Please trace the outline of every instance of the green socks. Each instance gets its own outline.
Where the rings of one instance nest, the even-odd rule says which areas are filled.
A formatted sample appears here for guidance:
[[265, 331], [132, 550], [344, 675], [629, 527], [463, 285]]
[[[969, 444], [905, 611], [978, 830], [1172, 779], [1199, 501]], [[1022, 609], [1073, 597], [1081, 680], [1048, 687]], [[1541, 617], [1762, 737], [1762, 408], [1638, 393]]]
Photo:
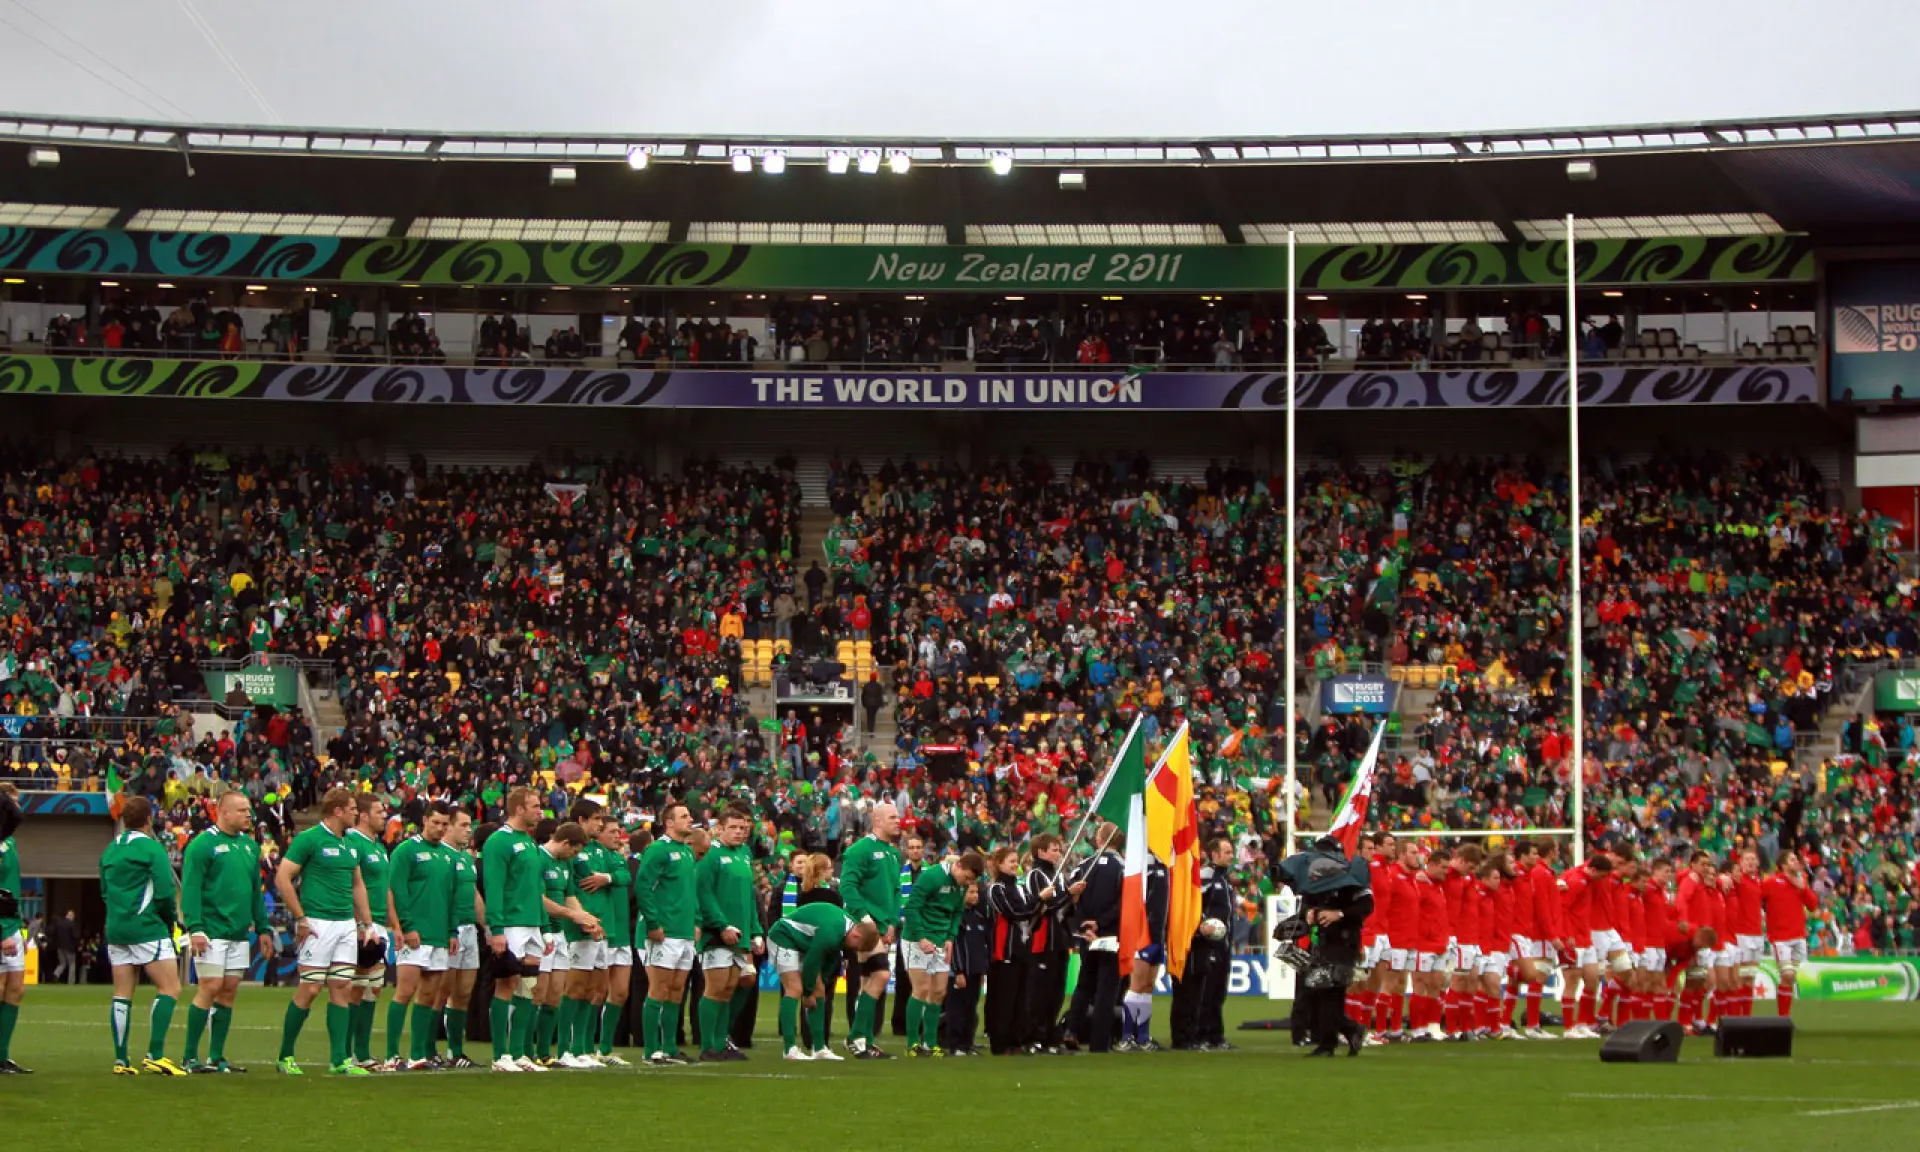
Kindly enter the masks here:
[[386, 1025], [386, 1050], [388, 1060], [397, 1060], [400, 1054], [400, 1047], [403, 1037], [410, 1005], [400, 1002], [397, 997], [389, 1000]]
[[211, 1011], [211, 1031], [209, 1059], [216, 1063], [224, 1061], [224, 1048], [231, 1025], [233, 1012], [231, 1007], [216, 1004]]
[[428, 1005], [416, 1001], [411, 1007], [413, 1035], [411, 1049], [411, 1058], [415, 1060], [426, 1060], [430, 1054], [436, 1039], [436, 1011]]
[[925, 1002], [920, 1004], [921, 1012], [920, 1032], [922, 1037], [921, 1043], [925, 1048], [939, 1048], [939, 1029], [942, 1013], [942, 1004], [935, 1002]]
[[187, 1012], [186, 1037], [183, 1058], [187, 1064], [197, 1063], [200, 1043], [210, 1017], [210, 1011], [192, 1003]]
[[132, 1000], [114, 997], [110, 1005], [112, 1036], [117, 1063], [126, 1064], [130, 1063], [128, 1056], [128, 1035]]
[[[450, 1007], [445, 1010], [445, 1029], [450, 1052], [455, 1056], [463, 1056], [468, 1012], [464, 1009], [458, 1009]], [[433, 1052], [433, 1042], [429, 1040], [429, 1053]]]
[[853, 1022], [849, 1030], [851, 1039], [862, 1039], [871, 1043], [874, 1038], [874, 1026], [878, 1000], [862, 991], [856, 1001]]
[[311, 1013], [311, 1007], [302, 1008], [297, 1003], [290, 1001], [283, 1020], [283, 1038], [280, 1053], [280, 1059], [289, 1059], [294, 1057], [297, 1040]]
[[643, 1056], [649, 1058], [654, 1054], [663, 1050], [659, 1042], [659, 1030], [660, 1002], [650, 997], [643, 1002], [642, 1013], [642, 1042]]
[[809, 1026], [816, 1050], [828, 1048], [826, 1038], [827, 1015], [825, 997], [820, 997], [809, 1014]]
[[326, 1011], [326, 1020], [329, 1042], [329, 1067], [336, 1068], [346, 1064], [351, 1053], [354, 1029], [354, 1006], [333, 1004], [330, 999]]
[[601, 1055], [612, 1055], [616, 1031], [624, 1005], [607, 1002], [600, 1007], [599, 1022], [598, 1050]]
[[779, 1026], [783, 1051], [798, 1047], [798, 1020], [801, 1001], [782, 995], [779, 1004]]
[[165, 1038], [168, 1031], [176, 1004], [176, 998], [170, 996], [157, 995], [150, 1006], [150, 1040], [148, 1052], [148, 1059], [158, 1060], [164, 1057]]
[[530, 997], [514, 996], [512, 1000], [511, 1033], [511, 1053], [516, 1060], [527, 1057], [535, 1021], [535, 1005]]
[[542, 1004], [537, 1007], [536, 1028], [534, 1043], [536, 1059], [544, 1060], [552, 1057], [557, 1028], [558, 1011], [556, 1007]]
[[[489, 1025], [492, 1047], [496, 1058], [512, 1055], [512, 1001], [496, 995], [489, 1003]], [[450, 1036], [453, 1032], [450, 1020], [449, 1028]]]
[[10, 1058], [10, 1043], [19, 1014], [19, 1005], [0, 1002], [0, 1062]]
[[353, 1055], [356, 1060], [366, 1062], [371, 1060], [372, 1031], [378, 1008], [378, 989], [372, 989], [373, 994], [357, 1002], [352, 1008], [352, 1039]]
[[557, 1007], [558, 1029], [556, 1047], [558, 1056], [563, 1057], [573, 1055], [576, 1050], [576, 1029], [579, 1012], [579, 1002], [572, 998], [564, 996]]
[[743, 977], [737, 985], [729, 1006], [727, 1021], [727, 1030], [730, 1037], [735, 1024], [741, 1020], [749, 1005], [759, 994], [757, 979]]
[[727, 1045], [727, 1018], [730, 1007], [729, 1002], [710, 999], [703, 996], [699, 1003], [700, 1047], [702, 1052], [723, 1052]]
[[678, 1019], [677, 1006], [670, 1002], [656, 1000], [649, 997], [643, 1008], [643, 1024], [646, 1055], [650, 1056], [656, 1053], [678, 1055], [677, 1031]]

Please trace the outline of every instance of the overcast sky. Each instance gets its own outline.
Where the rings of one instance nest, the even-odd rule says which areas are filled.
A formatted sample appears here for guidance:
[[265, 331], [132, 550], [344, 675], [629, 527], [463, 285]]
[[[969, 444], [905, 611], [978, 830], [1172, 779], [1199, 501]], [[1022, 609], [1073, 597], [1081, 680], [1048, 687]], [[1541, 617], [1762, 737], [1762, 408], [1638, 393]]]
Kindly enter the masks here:
[[1574, 5], [1561, 0], [1519, 5], [1453, 0], [1204, 0], [335, 0], [309, 6], [259, 0], [0, 0], [0, 110], [149, 119], [366, 127], [688, 134], [1127, 137], [1365, 133], [1598, 125], [1920, 108], [1920, 2], [1913, 0], [1622, 0]]

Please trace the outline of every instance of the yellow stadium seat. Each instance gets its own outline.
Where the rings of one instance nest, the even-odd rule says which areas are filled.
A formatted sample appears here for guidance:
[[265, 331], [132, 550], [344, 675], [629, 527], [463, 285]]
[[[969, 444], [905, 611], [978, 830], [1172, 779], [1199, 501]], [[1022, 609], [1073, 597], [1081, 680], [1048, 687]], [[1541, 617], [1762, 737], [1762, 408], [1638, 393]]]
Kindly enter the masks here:
[[1403, 666], [1394, 666], [1389, 669], [1388, 677], [1390, 681], [1398, 683], [1404, 683], [1406, 679], [1406, 675], [1407, 669]]
[[792, 650], [792, 641], [788, 639], [777, 639], [773, 642], [775, 654], [790, 654]]

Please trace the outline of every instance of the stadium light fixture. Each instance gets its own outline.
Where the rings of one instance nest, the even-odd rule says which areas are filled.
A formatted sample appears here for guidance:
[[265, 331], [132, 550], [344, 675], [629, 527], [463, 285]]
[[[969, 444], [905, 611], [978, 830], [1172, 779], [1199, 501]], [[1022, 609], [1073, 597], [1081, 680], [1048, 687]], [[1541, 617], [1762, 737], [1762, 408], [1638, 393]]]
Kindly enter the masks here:
[[897, 175], [904, 175], [909, 172], [912, 164], [912, 157], [905, 150], [896, 150], [891, 153], [888, 159], [890, 170]]
[[1407, 293], [1406, 298], [1410, 301], [1426, 301], [1429, 297], [1425, 294], [1419, 293]]
[[3, 282], [8, 285], [22, 285], [27, 282], [24, 278], [16, 277], [6, 277]]
[[1329, 298], [1323, 294], [1310, 294], [1306, 296], [1307, 301], [1320, 302], [1324, 302]]
[[54, 168], [59, 166], [61, 157], [58, 149], [46, 148], [33, 148], [28, 151], [27, 159], [30, 167], [35, 168]]
[[267, 290], [267, 286], [262, 284], [251, 284], [246, 286], [245, 290], [248, 292], [262, 292]]
[[1010, 152], [994, 152], [990, 158], [989, 165], [994, 174], [1004, 176], [1011, 172], [1013, 165], [1013, 159]]
[[171, 282], [159, 282], [155, 287], [159, 289], [172, 289], [176, 286]]
[[753, 162], [752, 154], [746, 151], [734, 151], [731, 156], [731, 165], [734, 172], [739, 173], [748, 173], [752, 171]]
[[1087, 183], [1085, 171], [1066, 170], [1058, 173], [1058, 187], [1064, 191], [1084, 191]]
[[786, 160], [784, 152], [776, 149], [764, 150], [761, 156], [761, 164], [763, 172], [769, 175], [778, 175], [784, 172]]
[[843, 175], [849, 170], [851, 159], [850, 154], [843, 150], [834, 150], [829, 152], [826, 168], [829, 173], [835, 175]]
[[878, 172], [881, 162], [881, 154], [876, 150], [864, 150], [859, 153], [858, 162], [858, 171], [864, 175], [871, 175]]
[[120, 287], [120, 282], [114, 281], [101, 281], [99, 285], [102, 288], [116, 288]]
[[1623, 298], [1625, 293], [1621, 290], [1603, 290], [1602, 296], [1608, 298]]
[[557, 165], [551, 167], [549, 180], [550, 186], [572, 186], [577, 181], [577, 169], [570, 165]]
[[1566, 163], [1566, 176], [1570, 181], [1579, 182], [1590, 182], [1597, 179], [1597, 166], [1593, 160], [1571, 160]]
[[627, 154], [627, 160], [630, 170], [639, 171], [646, 169], [650, 160], [650, 149], [645, 146], [636, 146], [629, 148]]

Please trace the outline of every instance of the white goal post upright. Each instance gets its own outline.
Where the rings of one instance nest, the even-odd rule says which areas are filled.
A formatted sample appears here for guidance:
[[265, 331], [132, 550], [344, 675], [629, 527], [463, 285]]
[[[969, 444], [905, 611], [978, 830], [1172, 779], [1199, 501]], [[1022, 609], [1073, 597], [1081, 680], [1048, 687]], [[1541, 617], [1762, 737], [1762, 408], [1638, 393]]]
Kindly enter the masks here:
[[1579, 346], [1575, 217], [1571, 211], [1566, 218], [1566, 255], [1567, 267], [1565, 336], [1568, 358], [1569, 455], [1569, 514], [1570, 622], [1569, 681], [1571, 689], [1571, 790], [1572, 860], [1576, 865], [1584, 863], [1584, 839], [1580, 832], [1584, 825], [1584, 746], [1583, 693], [1584, 687], [1581, 525], [1579, 389]]
[[1289, 857], [1295, 853], [1297, 813], [1296, 786], [1297, 777], [1296, 686], [1298, 671], [1296, 664], [1296, 452], [1295, 435], [1297, 364], [1296, 347], [1297, 334], [1296, 233], [1290, 229], [1287, 234], [1285, 458], [1285, 634], [1284, 671], [1285, 694], [1284, 763], [1285, 852]]

